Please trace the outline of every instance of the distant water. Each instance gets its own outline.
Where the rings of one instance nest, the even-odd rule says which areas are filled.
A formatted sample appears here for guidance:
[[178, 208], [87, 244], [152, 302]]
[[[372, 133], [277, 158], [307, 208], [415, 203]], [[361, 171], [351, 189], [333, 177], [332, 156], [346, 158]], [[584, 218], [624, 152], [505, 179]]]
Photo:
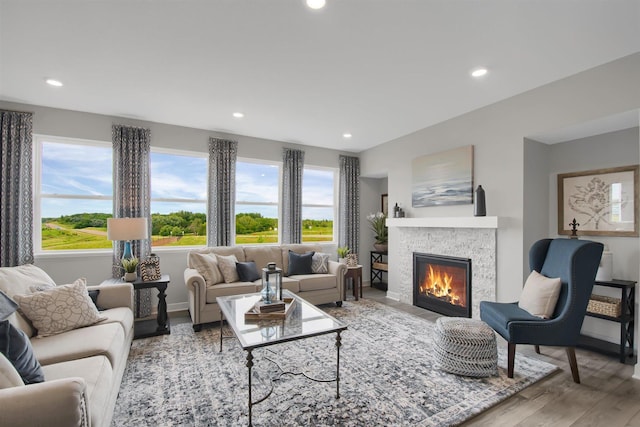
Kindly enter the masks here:
[[456, 179], [442, 180], [423, 182], [414, 184], [412, 190], [412, 207], [420, 207], [444, 205], [471, 204], [473, 202], [472, 187], [472, 179], [462, 178]]

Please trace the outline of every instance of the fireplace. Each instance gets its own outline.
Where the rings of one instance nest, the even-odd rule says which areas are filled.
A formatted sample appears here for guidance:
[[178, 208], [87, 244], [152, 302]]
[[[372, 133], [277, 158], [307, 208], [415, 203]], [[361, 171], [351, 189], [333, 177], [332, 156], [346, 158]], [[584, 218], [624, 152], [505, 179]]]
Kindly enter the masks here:
[[471, 259], [413, 252], [413, 305], [448, 316], [471, 317], [471, 276]]

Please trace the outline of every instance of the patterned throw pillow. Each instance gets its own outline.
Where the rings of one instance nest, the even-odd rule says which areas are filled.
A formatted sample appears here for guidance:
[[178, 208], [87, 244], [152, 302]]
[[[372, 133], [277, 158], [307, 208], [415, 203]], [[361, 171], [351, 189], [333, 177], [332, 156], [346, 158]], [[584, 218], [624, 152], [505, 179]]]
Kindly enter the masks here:
[[213, 285], [221, 283], [225, 281], [222, 273], [219, 268], [216, 256], [213, 254], [209, 254], [195, 253], [195, 252], [190, 255], [191, 264], [205, 280], [207, 285]]
[[44, 337], [54, 335], [74, 329], [91, 325], [107, 318], [101, 315], [93, 303], [86, 289], [85, 281], [79, 279], [72, 284], [64, 285], [28, 295], [15, 295], [14, 298], [21, 310], [38, 331], [38, 337]]
[[328, 268], [329, 254], [319, 252], [315, 252], [312, 258], [312, 272], [315, 274], [324, 274], [328, 273]]
[[236, 267], [236, 264], [238, 261], [235, 255], [224, 256], [216, 254], [218, 266], [224, 278], [225, 283], [229, 283], [241, 281], [240, 280]]

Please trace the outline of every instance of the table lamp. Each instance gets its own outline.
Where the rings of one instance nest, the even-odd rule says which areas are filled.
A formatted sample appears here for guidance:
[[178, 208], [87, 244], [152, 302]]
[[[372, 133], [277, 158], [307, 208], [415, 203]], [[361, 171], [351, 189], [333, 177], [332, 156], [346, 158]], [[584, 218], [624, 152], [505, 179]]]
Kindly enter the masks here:
[[132, 240], [140, 240], [148, 238], [148, 230], [147, 219], [145, 216], [140, 218], [107, 218], [107, 238], [112, 241], [124, 241], [125, 243], [122, 258], [127, 259], [133, 258], [131, 243]]

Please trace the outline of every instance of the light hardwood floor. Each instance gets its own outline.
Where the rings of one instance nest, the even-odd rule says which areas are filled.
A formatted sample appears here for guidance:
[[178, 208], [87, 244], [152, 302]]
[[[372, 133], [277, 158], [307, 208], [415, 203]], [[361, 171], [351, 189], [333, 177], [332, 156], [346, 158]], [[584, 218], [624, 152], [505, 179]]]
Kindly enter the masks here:
[[[463, 424], [464, 427], [476, 426], [497, 427], [527, 426], [572, 427], [621, 427], [640, 426], [640, 380], [633, 379], [633, 366], [619, 363], [617, 359], [581, 349], [575, 350], [580, 373], [581, 385], [573, 382], [566, 354], [564, 348], [541, 347], [541, 355], [536, 354], [532, 346], [518, 346], [516, 360], [520, 353], [544, 360], [559, 367], [558, 371]], [[384, 291], [363, 287], [364, 298], [371, 299], [421, 317], [434, 321], [441, 315], [426, 310], [386, 298]], [[186, 312], [179, 313], [171, 313], [171, 324], [190, 322]], [[506, 342], [499, 337], [498, 345], [506, 349]], [[348, 291], [348, 300], [353, 298]]]
[[[516, 361], [519, 353], [544, 360], [559, 367], [560, 370], [465, 423], [461, 426], [510, 427], [515, 426], [586, 427], [615, 427], [640, 426], [640, 380], [633, 379], [633, 366], [619, 363], [618, 359], [579, 349], [576, 352], [581, 380], [581, 384], [575, 384], [572, 379], [570, 368], [564, 348], [541, 347], [541, 355], [536, 354], [533, 346], [517, 346]], [[393, 301], [385, 297], [385, 292], [365, 287], [363, 291], [365, 297], [416, 315], [434, 321], [439, 315], [414, 306]], [[506, 350], [506, 342], [500, 338], [497, 344]]]

